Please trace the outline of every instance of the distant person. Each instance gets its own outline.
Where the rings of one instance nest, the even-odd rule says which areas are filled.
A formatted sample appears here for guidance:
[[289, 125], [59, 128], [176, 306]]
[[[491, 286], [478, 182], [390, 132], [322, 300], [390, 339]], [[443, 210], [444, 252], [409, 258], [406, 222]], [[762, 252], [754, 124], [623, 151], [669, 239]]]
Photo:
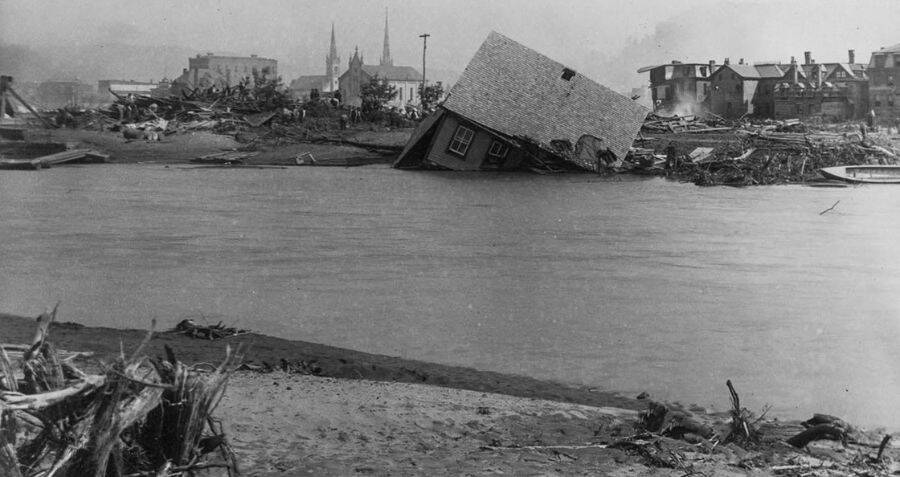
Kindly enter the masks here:
[[673, 143], [669, 143], [666, 149], [666, 160], [665, 167], [667, 176], [676, 169], [678, 165], [677, 162], [677, 151]]

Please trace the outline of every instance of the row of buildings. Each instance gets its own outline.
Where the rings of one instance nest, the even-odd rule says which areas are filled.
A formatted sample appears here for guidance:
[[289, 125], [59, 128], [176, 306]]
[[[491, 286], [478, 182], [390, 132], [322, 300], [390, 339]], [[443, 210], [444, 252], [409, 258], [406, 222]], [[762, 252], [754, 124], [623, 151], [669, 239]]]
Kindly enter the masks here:
[[[113, 99], [113, 94], [124, 96], [130, 94], [156, 96], [165, 96], [198, 89], [233, 87], [246, 78], [258, 75], [274, 78], [278, 76], [278, 60], [256, 56], [225, 56], [206, 53], [188, 59], [188, 67], [183, 69], [181, 75], [172, 80], [164, 79], [159, 82], [109, 79], [100, 80], [95, 88], [76, 79], [69, 80], [47, 81], [33, 86], [29, 95], [40, 106], [50, 108], [78, 105], [82, 106], [102, 104]], [[398, 95], [387, 105], [398, 107], [419, 104], [418, 90], [423, 80], [422, 73], [410, 66], [395, 65], [390, 50], [388, 19], [385, 14], [384, 38], [381, 58], [377, 64], [366, 64], [362, 54], [356, 49], [344, 68], [336, 44], [335, 32], [332, 24], [330, 49], [325, 59], [325, 75], [300, 76], [290, 82], [290, 88], [297, 99], [307, 99], [317, 93], [323, 96], [333, 96], [339, 91], [345, 104], [361, 106], [360, 89], [374, 77], [386, 80], [396, 89]]]
[[668, 64], [641, 68], [638, 73], [650, 73], [650, 88], [655, 111], [668, 114], [696, 114], [707, 111], [731, 119], [749, 116], [780, 119], [787, 118], [820, 118], [827, 121], [834, 120], [862, 119], [873, 110], [877, 118], [884, 120], [900, 118], [900, 92], [895, 90], [895, 78], [900, 78], [900, 44], [871, 53], [869, 63], [857, 63], [854, 50], [849, 50], [846, 62], [817, 63], [810, 52], [805, 52], [802, 64], [792, 57], [789, 63], [748, 63], [741, 59], [735, 64], [727, 58], [718, 66], [714, 60], [704, 63], [686, 63], [674, 61]]
[[[344, 104], [361, 106], [360, 89], [374, 77], [386, 80], [396, 89], [398, 95], [387, 105], [398, 107], [419, 104], [418, 90], [423, 80], [422, 74], [413, 67], [395, 65], [390, 50], [388, 19], [385, 15], [384, 39], [381, 58], [377, 64], [366, 64], [357, 47], [344, 68], [337, 46], [333, 24], [328, 53], [325, 58], [325, 74], [300, 76], [290, 82], [290, 88], [297, 99], [307, 99], [315, 95], [332, 96], [339, 91]], [[277, 60], [254, 56], [248, 57], [217, 56], [210, 53], [190, 58], [188, 67], [173, 81], [172, 92], [176, 93], [185, 88], [189, 89], [234, 86], [244, 78], [256, 74], [264, 74], [271, 78], [277, 76]]]

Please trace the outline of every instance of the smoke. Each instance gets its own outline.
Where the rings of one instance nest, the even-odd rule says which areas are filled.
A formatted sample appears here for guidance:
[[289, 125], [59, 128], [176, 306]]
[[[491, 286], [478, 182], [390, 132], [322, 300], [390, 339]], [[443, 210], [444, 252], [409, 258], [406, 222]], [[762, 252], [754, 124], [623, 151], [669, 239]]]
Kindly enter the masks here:
[[858, 62], [867, 62], [869, 52], [883, 45], [900, 42], [900, 36], [891, 32], [886, 18], [900, 18], [900, 2], [806, 2], [776, 2], [756, 0], [723, 2], [689, 8], [667, 20], [657, 23], [651, 34], [629, 40], [621, 50], [610, 55], [606, 60], [593, 63], [589, 73], [600, 82], [618, 91], [624, 92], [649, 83], [649, 75], [635, 72], [641, 67], [669, 63], [673, 60], [701, 63], [716, 60], [720, 65], [726, 57], [736, 64], [743, 57], [747, 63], [779, 61], [788, 64], [791, 56], [802, 57], [802, 52], [811, 50], [818, 62], [847, 62], [847, 49], [856, 49]]

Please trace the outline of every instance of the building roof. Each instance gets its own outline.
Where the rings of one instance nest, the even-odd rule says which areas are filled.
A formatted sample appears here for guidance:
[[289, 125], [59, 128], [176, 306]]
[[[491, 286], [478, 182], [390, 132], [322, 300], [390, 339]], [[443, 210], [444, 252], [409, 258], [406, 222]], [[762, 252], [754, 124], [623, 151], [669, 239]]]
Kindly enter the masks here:
[[[649, 110], [637, 103], [496, 32], [491, 32], [469, 63], [442, 106], [448, 110], [507, 136], [530, 139], [551, 152], [550, 141], [567, 140], [574, 146], [584, 134], [604, 139], [607, 147], [621, 159], [625, 156]], [[570, 79], [562, 78], [570, 73]]]
[[900, 53], [900, 44], [897, 44], [892, 46], [884, 48], [879, 49], [879, 50], [874, 52], [875, 54], [884, 53]]
[[290, 85], [290, 89], [300, 91], [308, 91], [314, 89], [318, 89], [322, 88], [323, 84], [327, 83], [330, 78], [326, 75], [309, 75], [305, 76], [301, 76], [291, 81]]
[[414, 68], [407, 66], [377, 65], [362, 65], [362, 70], [367, 74], [371, 76], [377, 76], [382, 79], [401, 81], [422, 81], [422, 74]]
[[781, 77], [785, 74], [785, 70], [781, 69], [781, 65], [775, 64], [759, 64], [754, 66], [761, 78], [772, 78]]
[[[673, 62], [663, 64], [651, 65], [642, 67], [637, 70], [637, 73], [645, 73], [655, 69], [663, 67], [686, 66], [710, 66], [708, 62], [704, 63], [686, 62]], [[712, 64], [714, 65], [711, 65], [715, 68], [721, 65]]]
[[744, 79], [759, 79], [780, 78], [785, 75], [786, 70], [782, 69], [782, 65], [770, 64], [755, 65], [745, 64], [728, 64], [721, 67], [713, 74], [718, 74], [729, 69]]

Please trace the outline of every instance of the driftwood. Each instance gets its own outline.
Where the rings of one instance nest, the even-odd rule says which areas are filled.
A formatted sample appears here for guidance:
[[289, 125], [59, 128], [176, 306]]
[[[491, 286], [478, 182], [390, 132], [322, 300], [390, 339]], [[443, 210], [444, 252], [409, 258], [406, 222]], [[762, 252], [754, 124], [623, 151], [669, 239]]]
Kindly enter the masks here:
[[[215, 467], [225, 468], [230, 476], [238, 474], [235, 460], [221, 427], [211, 415], [224, 391], [225, 384], [238, 358], [236, 350], [227, 349], [225, 360], [213, 370], [189, 366], [176, 360], [170, 349], [166, 361], [152, 361], [140, 354], [152, 336], [152, 330], [131, 356], [121, 356], [111, 363], [101, 364], [103, 373], [87, 375], [70, 363], [61, 361], [47, 338], [56, 314], [56, 308], [40, 316], [35, 336], [15, 367], [5, 351], [0, 347], [0, 475], [22, 477], [147, 475], [174, 476], [194, 475], [197, 470]], [[17, 368], [21, 370], [22, 379], [17, 378]]]
[[172, 332], [185, 334], [188, 336], [195, 338], [212, 340], [236, 336], [246, 334], [250, 332], [249, 330], [225, 326], [220, 322], [214, 325], [210, 325], [206, 326], [197, 324], [192, 319], [184, 319], [176, 325]]

